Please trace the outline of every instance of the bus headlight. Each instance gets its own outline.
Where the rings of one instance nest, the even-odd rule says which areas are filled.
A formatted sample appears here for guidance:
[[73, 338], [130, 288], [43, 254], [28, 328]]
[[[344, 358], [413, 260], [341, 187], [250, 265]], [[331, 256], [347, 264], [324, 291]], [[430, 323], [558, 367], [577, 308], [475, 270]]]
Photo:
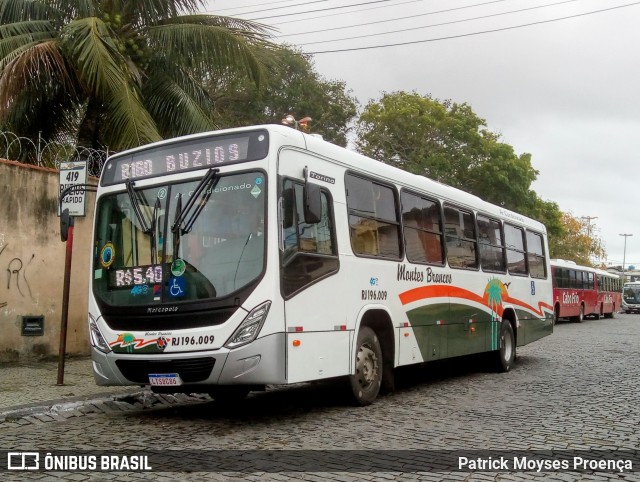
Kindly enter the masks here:
[[111, 349], [101, 333], [94, 318], [89, 313], [89, 330], [91, 342], [92, 346], [104, 353], [108, 353]]
[[235, 348], [252, 342], [258, 335], [263, 325], [268, 313], [272, 301], [266, 301], [253, 309], [246, 317], [225, 344], [225, 348]]

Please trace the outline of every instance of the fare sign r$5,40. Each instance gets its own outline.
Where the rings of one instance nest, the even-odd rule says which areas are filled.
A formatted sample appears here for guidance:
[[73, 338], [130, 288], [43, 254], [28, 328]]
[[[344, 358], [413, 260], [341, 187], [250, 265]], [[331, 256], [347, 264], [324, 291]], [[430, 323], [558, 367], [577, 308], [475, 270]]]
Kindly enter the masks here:
[[[73, 162], [64, 162], [60, 163], [59, 195], [67, 188], [74, 185], [81, 185], [86, 184], [87, 170], [87, 163], [84, 161], [75, 161]], [[84, 190], [76, 190], [66, 195], [62, 201], [60, 207], [60, 213], [68, 208], [70, 216], [85, 216], [85, 194]]]

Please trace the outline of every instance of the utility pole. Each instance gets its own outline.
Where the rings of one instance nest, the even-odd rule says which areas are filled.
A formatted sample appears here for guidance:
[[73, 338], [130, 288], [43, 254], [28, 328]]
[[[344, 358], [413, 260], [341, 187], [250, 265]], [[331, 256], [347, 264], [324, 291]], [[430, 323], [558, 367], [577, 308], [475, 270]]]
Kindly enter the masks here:
[[591, 217], [593, 216], [583, 216], [579, 219], [583, 219], [586, 220], [587, 224], [587, 234], [590, 239], [591, 237], [591, 221], [599, 218], [597, 216]]
[[622, 270], [623, 284], [625, 281], [625, 271], [626, 253], [626, 249], [627, 237], [632, 236], [634, 235], [632, 234], [619, 234], [620, 236], [624, 236], [624, 242], [623, 259]]

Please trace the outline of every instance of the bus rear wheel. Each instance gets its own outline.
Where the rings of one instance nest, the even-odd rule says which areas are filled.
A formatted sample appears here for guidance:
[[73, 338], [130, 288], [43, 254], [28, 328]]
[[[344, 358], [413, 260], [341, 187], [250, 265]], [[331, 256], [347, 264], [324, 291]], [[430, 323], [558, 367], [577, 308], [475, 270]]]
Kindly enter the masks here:
[[501, 372], [508, 372], [513, 365], [516, 357], [516, 350], [515, 337], [511, 323], [508, 321], [503, 321], [500, 330], [499, 349], [491, 353], [493, 357], [492, 363], [496, 371]]
[[364, 326], [359, 331], [357, 341], [355, 363], [355, 373], [349, 377], [349, 383], [354, 402], [358, 405], [363, 406], [370, 405], [376, 398], [380, 390], [382, 380], [383, 366], [382, 352], [378, 338], [375, 332], [369, 327]]
[[584, 320], [584, 305], [581, 305], [580, 308], [579, 315], [574, 317], [572, 317], [572, 321], [579, 323], [582, 323]]

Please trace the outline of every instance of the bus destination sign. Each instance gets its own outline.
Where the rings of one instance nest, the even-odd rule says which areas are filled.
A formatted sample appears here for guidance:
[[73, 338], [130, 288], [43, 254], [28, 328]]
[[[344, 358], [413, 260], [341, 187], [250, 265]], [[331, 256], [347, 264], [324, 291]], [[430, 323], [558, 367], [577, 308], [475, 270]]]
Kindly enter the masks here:
[[260, 130], [224, 136], [206, 137], [179, 142], [151, 148], [130, 154], [118, 155], [108, 160], [103, 172], [101, 183], [103, 186], [125, 182], [129, 179], [134, 180], [147, 178], [241, 162], [246, 162], [261, 159], [267, 156], [269, 144], [267, 131]]

